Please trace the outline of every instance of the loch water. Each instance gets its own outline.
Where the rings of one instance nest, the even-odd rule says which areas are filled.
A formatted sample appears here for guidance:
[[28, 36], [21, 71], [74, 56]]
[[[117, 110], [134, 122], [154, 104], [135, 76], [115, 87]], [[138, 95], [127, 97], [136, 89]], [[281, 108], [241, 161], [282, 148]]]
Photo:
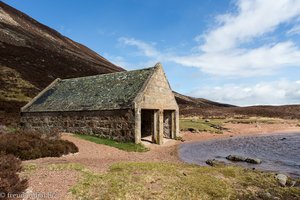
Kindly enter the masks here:
[[[187, 143], [182, 144], [179, 149], [179, 156], [184, 162], [202, 165], [206, 165], [205, 161], [208, 159], [215, 159], [242, 166], [251, 168], [288, 174], [293, 177], [300, 177], [300, 133], [293, 133], [289, 134], [281, 134], [262, 136], [254, 136], [234, 137], [223, 139], [219, 139], [201, 142]], [[226, 160], [226, 156], [231, 155], [229, 154], [262, 159], [262, 164], [250, 164], [242, 162], [233, 162]]]

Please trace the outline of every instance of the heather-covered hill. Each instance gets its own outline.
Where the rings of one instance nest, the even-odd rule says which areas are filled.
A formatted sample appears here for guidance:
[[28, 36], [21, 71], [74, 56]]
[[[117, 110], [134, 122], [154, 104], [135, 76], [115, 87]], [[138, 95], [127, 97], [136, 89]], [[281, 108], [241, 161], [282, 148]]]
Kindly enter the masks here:
[[62, 35], [56, 31], [38, 22], [27, 15], [0, 1], [0, 81], [1, 86], [0, 91], [0, 104], [1, 112], [6, 111], [14, 111], [19, 110], [20, 106], [36, 95], [41, 90], [58, 77], [63, 78], [68, 78], [122, 71], [125, 70], [115, 65], [93, 51], [83, 45], [76, 42]]
[[226, 118], [235, 117], [239, 118], [254, 117], [268, 117], [273, 118], [296, 119], [300, 119], [300, 105], [293, 105], [271, 106], [259, 106], [237, 107], [216, 107], [212, 106], [210, 107], [196, 106], [190, 105], [192, 106], [183, 106], [179, 103], [180, 109], [180, 115], [185, 116], [199, 116], [205, 118]]

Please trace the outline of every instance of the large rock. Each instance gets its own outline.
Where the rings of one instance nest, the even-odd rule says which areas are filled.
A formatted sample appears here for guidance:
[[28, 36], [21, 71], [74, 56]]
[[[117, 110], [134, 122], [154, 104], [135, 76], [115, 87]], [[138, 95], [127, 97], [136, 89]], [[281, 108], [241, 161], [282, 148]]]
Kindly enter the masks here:
[[243, 161], [244, 162], [247, 158], [242, 156], [234, 155], [230, 155], [226, 157], [227, 160], [234, 161]]
[[207, 161], [206, 159], [206, 164], [207, 164], [214, 167], [217, 166], [224, 166], [227, 164], [223, 161], [221, 161], [214, 159], [208, 159]]
[[246, 157], [235, 155], [230, 155], [225, 158], [228, 160], [233, 161], [237, 162], [237, 161], [250, 163], [255, 164], [260, 164], [262, 161], [260, 159], [256, 158]]
[[246, 162], [254, 164], [260, 164], [262, 161], [261, 160], [257, 158], [253, 158], [247, 157], [245, 161]]
[[200, 131], [198, 129], [190, 128], [187, 129], [187, 130], [193, 133], [198, 133]]
[[277, 174], [275, 177], [280, 185], [283, 187], [285, 187], [287, 182], [288, 178], [286, 175], [282, 174]]

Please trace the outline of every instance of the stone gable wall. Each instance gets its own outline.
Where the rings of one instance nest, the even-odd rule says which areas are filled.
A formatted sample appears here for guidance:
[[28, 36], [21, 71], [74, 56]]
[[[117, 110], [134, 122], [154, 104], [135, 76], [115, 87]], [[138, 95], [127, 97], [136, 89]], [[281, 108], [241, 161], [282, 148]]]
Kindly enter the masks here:
[[46, 131], [54, 129], [64, 132], [79, 133], [92, 135], [100, 137], [109, 138], [120, 141], [130, 141], [134, 142], [135, 137], [134, 128], [135, 128], [134, 111], [130, 109], [124, 109], [122, 110], [92, 111], [64, 112], [52, 112], [30, 113], [22, 113], [21, 119], [21, 123], [23, 127], [27, 129], [31, 129], [41, 131]]
[[174, 110], [178, 110], [178, 106], [171, 89], [166, 78], [162, 68], [158, 68], [157, 70], [152, 76], [142, 96], [142, 99], [140, 99], [140, 108], [153, 109], [161, 109], [165, 110], [169, 109]]

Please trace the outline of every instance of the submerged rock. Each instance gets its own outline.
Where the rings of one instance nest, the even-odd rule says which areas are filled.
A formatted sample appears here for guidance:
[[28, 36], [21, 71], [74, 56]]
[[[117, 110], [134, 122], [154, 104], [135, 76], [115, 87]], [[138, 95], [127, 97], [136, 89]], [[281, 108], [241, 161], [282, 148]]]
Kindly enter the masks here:
[[286, 175], [282, 174], [277, 174], [275, 177], [280, 185], [283, 187], [285, 187], [287, 182], [288, 178]]
[[211, 166], [224, 166], [227, 164], [223, 161], [221, 161], [214, 159], [208, 159], [207, 161], [206, 159], [206, 164], [210, 165]]
[[237, 162], [237, 161], [250, 163], [253, 164], [260, 164], [262, 161], [260, 159], [256, 158], [246, 157], [235, 155], [230, 155], [225, 158], [228, 160], [233, 161]]
[[256, 158], [248, 158], [250, 157], [246, 158], [245, 162], [251, 163], [254, 164], [260, 164], [262, 161], [260, 159]]
[[242, 156], [234, 155], [230, 155], [226, 157], [227, 160], [234, 161], [243, 161], [244, 162], [247, 158]]

